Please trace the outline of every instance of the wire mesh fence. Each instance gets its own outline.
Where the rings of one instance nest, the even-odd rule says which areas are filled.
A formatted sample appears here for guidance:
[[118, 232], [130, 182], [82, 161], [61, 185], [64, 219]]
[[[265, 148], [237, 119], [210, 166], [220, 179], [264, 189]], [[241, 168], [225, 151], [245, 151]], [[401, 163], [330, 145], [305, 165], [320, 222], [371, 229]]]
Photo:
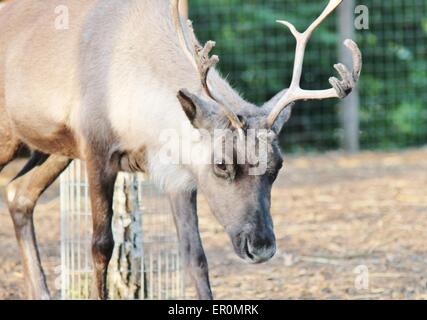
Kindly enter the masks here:
[[[363, 5], [369, 9], [369, 29], [354, 31], [364, 56], [364, 68], [360, 84], [360, 102], [358, 120], [360, 127], [359, 137], [363, 149], [397, 148], [424, 145], [427, 140], [427, 0], [390, 0], [386, 1], [356, 0], [354, 6]], [[200, 40], [217, 40], [216, 52], [222, 58], [219, 67], [229, 80], [247, 99], [260, 104], [288, 85], [291, 78], [294, 48], [294, 39], [286, 29], [274, 22], [278, 19], [288, 19], [302, 31], [321, 11], [328, 0], [189, 0], [190, 15]], [[114, 223], [116, 246], [110, 269], [109, 281], [111, 298], [170, 299], [183, 297], [184, 287], [175, 231], [167, 202], [163, 195], [140, 176], [120, 175], [118, 183]], [[61, 277], [62, 299], [84, 299], [90, 296], [92, 277], [92, 266], [90, 250], [91, 221], [86, 177], [83, 163], [74, 162], [61, 178], [61, 211], [62, 237]], [[338, 101], [301, 102], [294, 110], [293, 117], [283, 133], [282, 141], [285, 149], [295, 152], [304, 151], [320, 151], [340, 148], [343, 137], [343, 130], [339, 115]], [[340, 43], [338, 39], [339, 30], [337, 19], [331, 18], [326, 21], [311, 40], [305, 60], [302, 86], [312, 89], [323, 89], [334, 71], [332, 65], [337, 62]]]
[[[120, 173], [115, 186], [113, 229], [115, 244], [114, 252], [109, 267], [108, 279], [109, 295], [111, 299], [180, 299], [184, 297], [184, 278], [173, 219], [168, 201], [162, 193], [141, 175], [135, 175]], [[89, 191], [85, 167], [84, 163], [75, 160], [61, 176], [60, 189], [61, 217], [61, 295], [62, 299], [87, 299], [91, 297], [93, 268], [91, 254], [91, 238], [92, 222], [90, 212]]]
[[[369, 10], [368, 29], [355, 30], [355, 36], [364, 54], [364, 67], [360, 84], [360, 107], [356, 122], [361, 124], [358, 138], [363, 149], [399, 148], [427, 144], [427, 0], [391, 0], [385, 1], [363, 0], [346, 0], [355, 4], [350, 9], [356, 19], [360, 11], [352, 10], [363, 6]], [[284, 27], [274, 23], [278, 19], [288, 19], [302, 31], [319, 14], [328, 0], [188, 0], [190, 15], [200, 40], [214, 39], [218, 42], [216, 51], [221, 57], [220, 68], [235, 88], [251, 101], [260, 104], [288, 85], [291, 79], [294, 48], [294, 39]], [[317, 102], [302, 102], [295, 108], [292, 119], [283, 133], [282, 144], [289, 151], [320, 151], [341, 148], [344, 131], [340, 119], [339, 101], [321, 101]], [[316, 89], [328, 87], [328, 79], [334, 72], [332, 65], [338, 61], [339, 43], [338, 13], [328, 19], [316, 33], [309, 45], [305, 60], [302, 84], [305, 88]], [[355, 21], [348, 21], [352, 26]]]
[[[364, 56], [364, 67], [360, 84], [360, 101], [358, 121], [360, 125], [359, 140], [363, 149], [376, 149], [406, 147], [427, 144], [427, 2], [423, 0], [391, 0], [387, 1], [357, 0], [352, 10], [361, 5], [369, 10], [368, 29], [354, 31]], [[315, 19], [325, 6], [328, 1], [310, 0], [189, 0], [190, 16], [201, 40], [213, 39], [217, 41], [216, 53], [221, 56], [220, 70], [243, 95], [251, 101], [261, 104], [290, 83], [294, 53], [294, 40], [288, 30], [274, 22], [279, 19], [286, 19], [295, 24], [299, 30], [303, 30]], [[340, 148], [343, 137], [343, 129], [340, 121], [338, 101], [301, 102], [294, 109], [293, 117], [283, 134], [282, 141], [285, 148], [292, 151], [328, 150]], [[338, 17], [337, 13], [334, 18], [327, 20], [311, 39], [305, 59], [302, 86], [311, 89], [322, 89], [329, 86], [328, 79], [334, 72], [332, 65], [338, 61], [339, 43]], [[353, 12], [356, 19], [359, 14]]]

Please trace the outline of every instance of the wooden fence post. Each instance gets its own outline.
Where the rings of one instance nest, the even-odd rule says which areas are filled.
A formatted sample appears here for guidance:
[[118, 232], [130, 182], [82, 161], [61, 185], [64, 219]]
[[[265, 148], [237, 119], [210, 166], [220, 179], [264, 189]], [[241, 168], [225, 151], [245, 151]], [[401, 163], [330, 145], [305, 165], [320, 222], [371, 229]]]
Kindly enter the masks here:
[[110, 298], [124, 300], [145, 299], [146, 297], [147, 287], [141, 288], [141, 283], [145, 284], [147, 282], [141, 280], [141, 276], [146, 275], [141, 273], [141, 264], [145, 262], [141, 257], [142, 251], [140, 237], [142, 236], [141, 231], [141, 213], [139, 210], [137, 198], [138, 194], [137, 181], [135, 175], [121, 172], [117, 177], [115, 194], [114, 207], [115, 215], [113, 223], [113, 228], [115, 236], [116, 248], [111, 259], [109, 277], [109, 290]]
[[[356, 87], [352, 94], [340, 103], [340, 115], [343, 134], [342, 139], [342, 147], [345, 151], [353, 153], [360, 151], [359, 132], [359, 102], [360, 102], [358, 89]], [[354, 12], [355, 4], [354, 0], [345, 0], [339, 8], [338, 16], [339, 44], [339, 60], [349, 67], [352, 65], [352, 60], [351, 55], [348, 50], [343, 44], [345, 39], [354, 39], [355, 35], [354, 18]]]

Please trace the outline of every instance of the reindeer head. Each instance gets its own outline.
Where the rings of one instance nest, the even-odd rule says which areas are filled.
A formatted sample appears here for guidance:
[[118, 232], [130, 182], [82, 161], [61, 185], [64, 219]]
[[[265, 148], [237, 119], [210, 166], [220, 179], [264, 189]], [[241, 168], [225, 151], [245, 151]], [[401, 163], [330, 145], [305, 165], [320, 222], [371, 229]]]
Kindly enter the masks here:
[[342, 0], [331, 0], [323, 12], [304, 33], [299, 33], [291, 23], [284, 21], [277, 21], [289, 28], [297, 41], [292, 81], [289, 89], [284, 90], [260, 108], [230, 105], [222, 99], [220, 93], [209, 87], [207, 79], [209, 71], [219, 60], [217, 56], [208, 57], [214, 45], [211, 40], [203, 47], [198, 43], [190, 23], [188, 29], [181, 21], [178, 11], [178, 0], [174, 0], [173, 15], [175, 24], [182, 48], [200, 75], [202, 87], [201, 94], [191, 93], [184, 89], [178, 93], [178, 98], [188, 119], [195, 128], [207, 132], [211, 144], [210, 163], [193, 167], [199, 188], [205, 195], [212, 211], [227, 231], [238, 255], [249, 262], [257, 263], [269, 260], [275, 254], [275, 239], [270, 211], [272, 186], [284, 162], [278, 146], [278, 136], [284, 125], [290, 117], [291, 107], [296, 101], [314, 99], [343, 98], [349, 94], [359, 79], [362, 65], [361, 52], [352, 40], [346, 40], [345, 44], [353, 54], [353, 68], [351, 72], [342, 64], [334, 65], [342, 79], [330, 78], [331, 89], [323, 90], [304, 90], [299, 88], [306, 45], [315, 29], [338, 7]]

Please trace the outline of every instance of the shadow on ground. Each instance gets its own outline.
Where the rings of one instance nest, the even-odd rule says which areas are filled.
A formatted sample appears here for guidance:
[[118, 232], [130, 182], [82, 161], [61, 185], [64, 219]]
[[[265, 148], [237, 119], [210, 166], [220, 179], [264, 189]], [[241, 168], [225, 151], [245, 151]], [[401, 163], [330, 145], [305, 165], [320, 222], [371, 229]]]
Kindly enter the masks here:
[[[427, 148], [396, 153], [364, 153], [353, 156], [334, 154], [289, 158], [273, 192], [272, 209], [278, 243], [278, 253], [270, 263], [255, 266], [247, 265], [236, 257], [225, 234], [208, 211], [204, 200], [200, 199], [200, 225], [210, 265], [212, 284], [216, 298], [221, 299], [427, 299], [427, 199], [426, 195], [427, 177]], [[59, 222], [58, 183], [46, 192], [36, 212], [36, 222], [44, 263], [48, 272], [51, 290], [58, 296], [59, 258]], [[11, 222], [3, 201], [0, 210], [0, 299], [20, 299], [25, 297], [20, 262]], [[0, 182], [2, 186], [17, 170], [22, 161], [11, 164], [2, 174]], [[193, 298], [195, 293], [189, 288], [187, 296]]]

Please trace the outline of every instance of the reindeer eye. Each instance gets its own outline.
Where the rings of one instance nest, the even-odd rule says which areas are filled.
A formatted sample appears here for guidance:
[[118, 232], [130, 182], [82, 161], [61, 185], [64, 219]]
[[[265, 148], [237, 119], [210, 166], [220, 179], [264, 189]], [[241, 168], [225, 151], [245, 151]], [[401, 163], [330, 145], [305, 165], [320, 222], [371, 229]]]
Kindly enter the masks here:
[[213, 170], [216, 176], [223, 179], [234, 179], [234, 174], [235, 174], [232, 167], [231, 166], [226, 164], [225, 161], [221, 161], [223, 162], [216, 163], [214, 166], [214, 170]]
[[215, 165], [218, 170], [223, 171], [227, 171], [227, 167], [224, 161], [223, 161], [221, 162], [220, 162], [216, 164]]
[[250, 162], [249, 167], [254, 168], [256, 168], [260, 166], [261, 163], [258, 159], [255, 163], [251, 163]]

